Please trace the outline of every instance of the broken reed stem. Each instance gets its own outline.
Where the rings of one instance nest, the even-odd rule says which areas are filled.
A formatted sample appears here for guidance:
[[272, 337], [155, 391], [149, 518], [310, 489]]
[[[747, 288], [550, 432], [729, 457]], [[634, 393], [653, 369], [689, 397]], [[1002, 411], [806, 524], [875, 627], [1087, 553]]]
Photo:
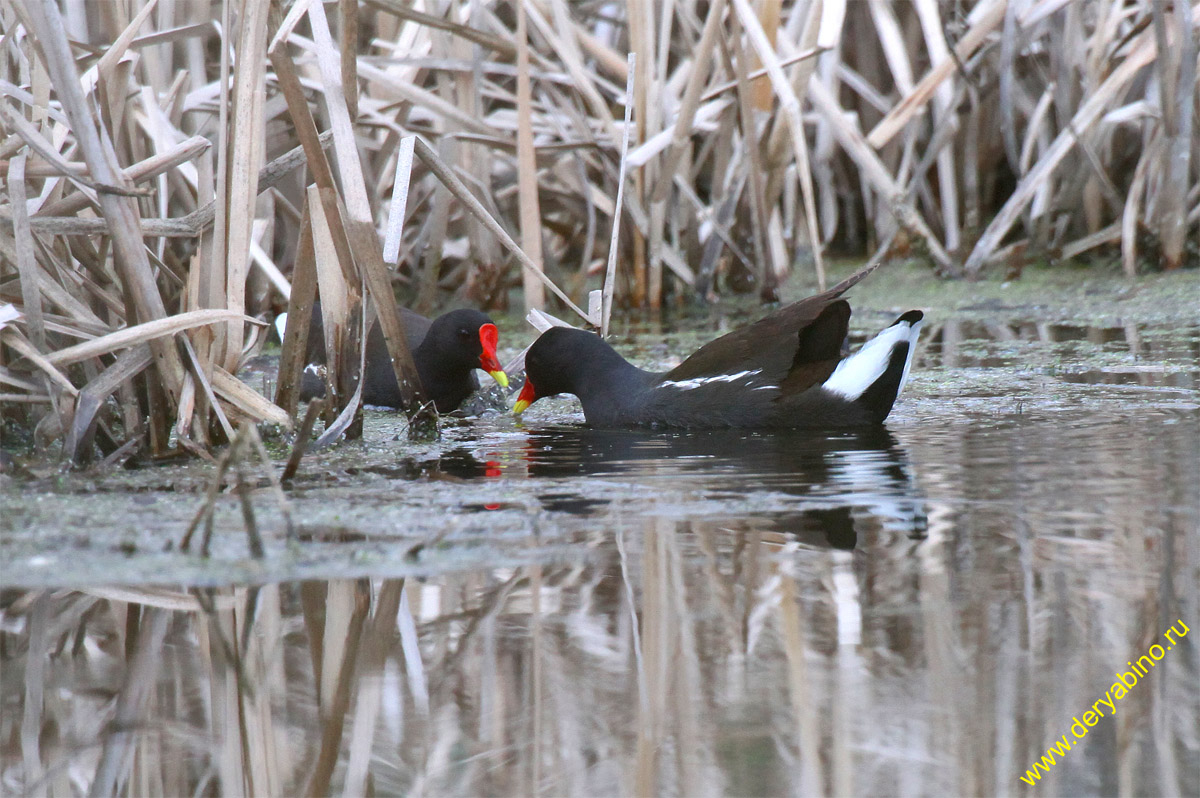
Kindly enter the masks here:
[[267, 475], [285, 524], [285, 533], [288, 540], [295, 537], [295, 529], [289, 501], [283, 490], [281, 481], [275, 474], [273, 463], [266, 449], [256, 426], [251, 424], [244, 427], [259, 459], [260, 464]]
[[253, 447], [261, 465], [266, 471], [285, 523], [287, 538], [294, 539], [295, 531], [289, 504], [280, 482], [275, 476], [271, 460], [254, 425], [244, 423], [238, 429], [226, 450], [218, 459], [204, 499], [180, 542], [180, 551], [189, 552], [192, 535], [203, 520], [204, 526], [200, 554], [206, 558], [210, 556], [216, 502], [224, 483], [225, 476], [231, 466], [235, 467], [235, 490], [238, 497], [251, 556], [258, 560], [265, 556], [265, 548], [257, 524], [251, 500], [252, 485], [247, 481], [244, 465], [247, 449]]
[[615, 282], [616, 260], [619, 244], [620, 223], [624, 197], [625, 175], [630, 135], [635, 79], [636, 53], [630, 52], [627, 58], [627, 79], [625, 96], [621, 154], [618, 172], [617, 191], [612, 218], [612, 230], [603, 290], [602, 306], [601, 337], [607, 339], [611, 314]]
[[[313, 450], [324, 448], [334, 442], [349, 428], [361, 411], [361, 403], [366, 371], [365, 367], [367, 334], [366, 327], [366, 314], [360, 307], [359, 314], [359, 335], [355, 337], [358, 344], [359, 360], [357, 372], [358, 377], [354, 391], [340, 413], [313, 444]], [[420, 408], [410, 409], [413, 418], [423, 414]], [[436, 413], [433, 420], [436, 426]]]
[[145, 431], [138, 430], [131, 437], [94, 467], [94, 473], [101, 473], [122, 464], [132, 455], [145, 439]]
[[203, 520], [205, 524], [205, 530], [202, 539], [201, 554], [205, 557], [209, 557], [209, 543], [212, 533], [212, 515], [216, 500], [222, 486], [223, 477], [228, 466], [233, 447], [232, 443], [218, 458], [214, 470], [214, 474], [209, 483], [204, 499], [180, 542], [180, 550], [185, 552], [189, 551], [192, 536]]
[[236, 474], [237, 480], [236, 487], [242, 514], [245, 530], [247, 534], [251, 556], [256, 559], [262, 559], [265, 555], [263, 544], [257, 525], [250, 496], [251, 489], [246, 481], [244, 469], [240, 462], [236, 467]]
[[311, 434], [317, 418], [324, 412], [327, 399], [310, 401], [298, 435], [290, 453], [288, 461], [280, 479], [285, 483], [293, 479], [297, 472], [302, 459], [307, 449]]
[[397, 267], [403, 236], [413, 162], [416, 136], [410, 135], [401, 139], [397, 153], [392, 196], [383, 250], [384, 261], [390, 267]]

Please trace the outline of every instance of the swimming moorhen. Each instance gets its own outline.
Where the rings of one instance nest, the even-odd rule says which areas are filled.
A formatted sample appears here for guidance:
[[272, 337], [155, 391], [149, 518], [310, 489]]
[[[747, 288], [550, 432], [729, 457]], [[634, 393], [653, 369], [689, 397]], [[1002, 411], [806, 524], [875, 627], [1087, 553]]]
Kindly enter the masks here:
[[775, 428], [827, 429], [876, 425], [883, 423], [908, 375], [923, 313], [909, 310], [852, 356], [842, 359], [851, 310], [849, 304], [838, 296], [849, 286], [844, 283], [827, 292], [789, 305], [754, 323], [708, 343], [668, 373], [655, 373], [636, 368], [594, 333], [558, 326], [543, 333], [525, 355], [527, 379], [513, 410], [519, 414], [538, 398], [570, 392], [580, 398], [587, 423], [592, 427]]
[[[453, 310], [431, 321], [407, 308], [399, 307], [400, 318], [426, 396], [433, 401], [437, 411], [443, 414], [452, 412], [480, 386], [473, 371], [477, 368], [486, 371], [504, 388], [509, 382], [496, 356], [497, 328], [487, 315], [472, 309]], [[364, 404], [397, 408], [401, 406], [401, 396], [380, 325], [376, 321], [368, 335], [362, 400]], [[308, 340], [307, 365], [302, 379], [300, 398], [305, 401], [324, 396], [325, 386], [316, 368], [326, 362], [322, 317], [319, 302], [314, 308]], [[284, 313], [275, 321], [281, 330], [280, 319], [286, 318]]]

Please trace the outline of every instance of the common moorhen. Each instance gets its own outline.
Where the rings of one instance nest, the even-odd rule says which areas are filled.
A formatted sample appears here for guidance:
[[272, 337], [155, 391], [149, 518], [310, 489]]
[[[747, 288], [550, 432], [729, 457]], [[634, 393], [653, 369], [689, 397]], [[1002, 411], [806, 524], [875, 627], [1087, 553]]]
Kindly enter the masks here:
[[[400, 318], [426, 396], [433, 401], [437, 411], [444, 414], [453, 411], [480, 386], [473, 371], [478, 368], [487, 372], [504, 388], [509, 382], [496, 355], [498, 335], [496, 326], [487, 315], [472, 309], [453, 310], [431, 321], [407, 308], [399, 307]], [[366, 404], [399, 408], [401, 404], [401, 396], [380, 325], [376, 321], [368, 334], [362, 402]], [[318, 302], [314, 309], [308, 340], [307, 362], [300, 391], [302, 401], [324, 396], [325, 384], [316, 372], [318, 367], [326, 362], [322, 318]]]
[[838, 295], [850, 286], [844, 283], [827, 292], [786, 306], [762, 319], [708, 343], [674, 369], [665, 373], [648, 372], [632, 365], [594, 333], [570, 328], [553, 327], [537, 339], [525, 356], [527, 380], [513, 409], [518, 415], [539, 398], [570, 392], [580, 398], [587, 423], [592, 427], [775, 428], [828, 429], [877, 425], [883, 423], [908, 375], [923, 313], [909, 310], [852, 356], [842, 359], [851, 310], [848, 303]]

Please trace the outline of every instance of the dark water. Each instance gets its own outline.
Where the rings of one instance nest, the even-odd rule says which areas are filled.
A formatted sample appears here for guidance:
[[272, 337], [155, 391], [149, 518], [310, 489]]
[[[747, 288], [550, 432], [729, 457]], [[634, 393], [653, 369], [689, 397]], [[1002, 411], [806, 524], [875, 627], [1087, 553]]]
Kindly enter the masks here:
[[[414, 450], [387, 414], [368, 419], [367, 440], [311, 458], [287, 493], [298, 537], [288, 542], [270, 487], [259, 481], [253, 503], [269, 556], [249, 559], [241, 513], [232, 495], [218, 501], [211, 559], [177, 550], [212, 472], [200, 465], [66, 478], [40, 472], [4, 483], [4, 590], [0, 620], [0, 792], [68, 795], [119, 787], [124, 794], [691, 795], [1195, 795], [1200, 781], [1200, 333], [1193, 327], [1078, 327], [968, 318], [932, 328], [908, 393], [883, 431], [833, 435], [589, 432], [569, 402], [539, 402], [523, 426], [495, 415], [449, 427], [441, 444]], [[1065, 734], [1073, 745], [1032, 787], [1019, 780]], [[1143, 655], [1153, 664], [1112, 708], [1098, 703]]]

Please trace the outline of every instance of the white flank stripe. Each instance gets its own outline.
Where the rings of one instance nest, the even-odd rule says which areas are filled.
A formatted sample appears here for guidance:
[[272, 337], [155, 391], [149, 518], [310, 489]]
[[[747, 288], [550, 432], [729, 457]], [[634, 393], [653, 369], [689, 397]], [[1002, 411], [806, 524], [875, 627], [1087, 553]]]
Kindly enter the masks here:
[[686, 390], [691, 390], [712, 383], [731, 382], [760, 373], [761, 369], [742, 371], [734, 374], [720, 375], [708, 377], [700, 377], [683, 381], [664, 381], [660, 386]]
[[899, 343], [909, 342], [909, 349], [900, 388], [908, 376], [921, 323], [914, 324], [904, 321], [886, 329], [869, 341], [857, 352], [839, 363], [834, 372], [823, 385], [825, 389], [852, 401], [857, 399], [885, 372], [892, 352]]

